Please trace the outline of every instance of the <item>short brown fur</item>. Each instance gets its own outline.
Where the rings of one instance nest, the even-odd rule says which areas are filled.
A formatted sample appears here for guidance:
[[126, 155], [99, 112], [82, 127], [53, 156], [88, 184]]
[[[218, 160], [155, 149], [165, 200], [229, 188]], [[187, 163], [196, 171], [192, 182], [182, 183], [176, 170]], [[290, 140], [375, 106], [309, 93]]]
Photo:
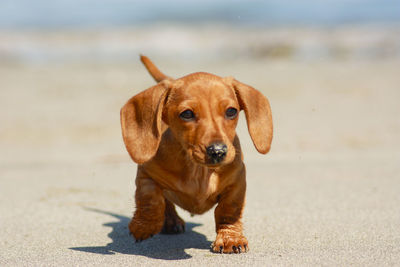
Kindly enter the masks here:
[[[269, 151], [272, 139], [272, 118], [269, 102], [259, 91], [232, 78], [223, 78], [207, 73], [196, 73], [174, 80], [163, 74], [147, 57], [141, 56], [141, 60], [158, 84], [131, 98], [121, 109], [121, 121], [123, 138], [128, 152], [134, 161], [139, 164], [136, 179], [136, 210], [128, 228], [137, 241], [141, 241], [161, 232], [169, 234], [184, 232], [184, 222], [175, 211], [174, 203], [193, 214], [202, 214], [217, 204], [215, 211], [216, 239], [212, 245], [212, 251], [223, 253], [235, 253], [246, 252], [249, 248], [247, 239], [243, 236], [242, 215], [244, 206], [246, 186], [245, 171], [239, 140], [235, 131], [239, 116], [227, 117], [226, 113], [229, 108], [244, 110], [250, 135], [257, 150], [264, 154]], [[221, 162], [210, 162], [210, 157], [207, 153], [207, 148], [217, 142], [226, 145], [227, 150]], [[193, 110], [194, 120], [184, 121], [180, 116], [184, 110]]]

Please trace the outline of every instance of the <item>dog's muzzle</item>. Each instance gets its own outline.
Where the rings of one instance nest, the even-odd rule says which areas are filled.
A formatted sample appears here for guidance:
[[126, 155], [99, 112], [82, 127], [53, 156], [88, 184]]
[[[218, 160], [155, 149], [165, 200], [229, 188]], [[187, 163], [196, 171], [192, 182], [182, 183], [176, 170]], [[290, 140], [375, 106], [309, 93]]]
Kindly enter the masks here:
[[214, 143], [206, 148], [208, 157], [210, 161], [214, 164], [215, 164], [219, 163], [223, 161], [227, 154], [227, 146], [223, 143]]

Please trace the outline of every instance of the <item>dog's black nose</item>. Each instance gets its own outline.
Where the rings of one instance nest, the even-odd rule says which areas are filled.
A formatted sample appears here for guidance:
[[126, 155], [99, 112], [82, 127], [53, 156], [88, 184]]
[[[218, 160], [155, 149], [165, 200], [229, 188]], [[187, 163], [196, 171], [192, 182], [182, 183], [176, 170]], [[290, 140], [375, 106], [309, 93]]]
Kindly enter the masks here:
[[213, 164], [216, 164], [221, 162], [225, 157], [227, 153], [227, 147], [225, 144], [221, 143], [215, 143], [207, 147], [207, 153], [209, 158]]

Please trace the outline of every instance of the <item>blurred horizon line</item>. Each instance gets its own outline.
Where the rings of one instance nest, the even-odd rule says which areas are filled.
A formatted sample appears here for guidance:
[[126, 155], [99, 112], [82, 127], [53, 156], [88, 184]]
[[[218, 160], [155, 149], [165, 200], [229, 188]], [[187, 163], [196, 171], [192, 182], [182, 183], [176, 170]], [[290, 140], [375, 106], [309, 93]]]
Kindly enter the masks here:
[[41, 32], [0, 31], [0, 61], [5, 64], [18, 62], [39, 64], [53, 62], [106, 62], [130, 62], [137, 59], [138, 54], [143, 53], [159, 57], [178, 56], [183, 59], [192, 60], [201, 60], [205, 58], [209, 60], [266, 59], [287, 59], [304, 61], [337, 60], [372, 60], [387, 59], [398, 60], [400, 56], [400, 27], [367, 27], [361, 26], [347, 27], [338, 27], [327, 29], [301, 27], [244, 29], [238, 27], [215, 25], [192, 27], [185, 25], [161, 25], [157, 27], [93, 31], [51, 31]]

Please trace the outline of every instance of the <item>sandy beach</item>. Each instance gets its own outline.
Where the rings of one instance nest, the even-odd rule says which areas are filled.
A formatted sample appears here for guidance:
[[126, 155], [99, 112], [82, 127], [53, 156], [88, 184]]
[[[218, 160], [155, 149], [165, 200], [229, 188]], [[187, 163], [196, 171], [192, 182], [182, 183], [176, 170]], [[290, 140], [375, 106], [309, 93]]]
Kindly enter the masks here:
[[[335, 41], [323, 39], [330, 34], [317, 31], [325, 42], [321, 47], [340, 47], [310, 58], [306, 52], [316, 46], [301, 42], [302, 38], [289, 39], [281, 32], [281, 40], [288, 39], [296, 50], [267, 41], [262, 42], [267, 49], [249, 50], [249, 45], [229, 47], [236, 57], [213, 57], [225, 46], [216, 42], [217, 34], [209, 42], [187, 51], [180, 58], [178, 48], [171, 53], [155, 48], [139, 51], [152, 38], [141, 35], [142, 44], [126, 51], [119, 46], [113, 50], [96, 50], [92, 56], [80, 42], [92, 42], [91, 38], [67, 33], [58, 39], [57, 35], [1, 33], [0, 92], [0, 266], [92, 266], [96, 265], [169, 266], [243, 265], [248, 266], [290, 265], [297, 266], [315, 265], [334, 266], [394, 266], [400, 263], [400, 104], [400, 66], [397, 37], [387, 39], [381, 31], [361, 44], [352, 41], [353, 34], [362, 30], [354, 30], [337, 31]], [[250, 243], [250, 253], [238, 255], [211, 254], [209, 247], [215, 236], [213, 212], [193, 217], [183, 210], [178, 211], [188, 224], [186, 233], [175, 236], [158, 235], [137, 245], [128, 234], [127, 226], [134, 208], [134, 181], [136, 167], [125, 150], [120, 133], [119, 110], [128, 98], [151, 86], [153, 82], [140, 63], [136, 52], [146, 53], [167, 74], [176, 78], [195, 71], [206, 71], [222, 76], [231, 76], [256, 88], [268, 97], [271, 103], [275, 128], [272, 150], [268, 155], [258, 154], [251, 142], [242, 113], [237, 131], [241, 141], [247, 167], [247, 201], [244, 218], [245, 233]], [[66, 36], [71, 39], [77, 50], [71, 50], [71, 43], [64, 44]], [[40, 56], [26, 51], [26, 47], [35, 47]], [[126, 53], [113, 61], [114, 50]], [[97, 61], [99, 52], [108, 56]], [[114, 43], [123, 43], [118, 34]], [[61, 61], [59, 51], [65, 51]], [[195, 56], [204, 47], [203, 54]]]

